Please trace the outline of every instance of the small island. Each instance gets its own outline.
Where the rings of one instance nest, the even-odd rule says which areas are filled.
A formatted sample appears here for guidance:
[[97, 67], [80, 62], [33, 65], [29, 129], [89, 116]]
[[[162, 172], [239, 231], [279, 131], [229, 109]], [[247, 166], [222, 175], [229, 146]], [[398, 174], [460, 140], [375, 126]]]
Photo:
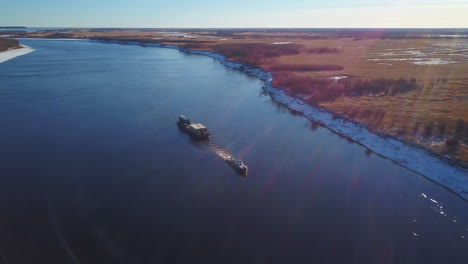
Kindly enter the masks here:
[[0, 38], [0, 52], [6, 51], [14, 49], [19, 49], [24, 47], [20, 45], [18, 41], [14, 39]]

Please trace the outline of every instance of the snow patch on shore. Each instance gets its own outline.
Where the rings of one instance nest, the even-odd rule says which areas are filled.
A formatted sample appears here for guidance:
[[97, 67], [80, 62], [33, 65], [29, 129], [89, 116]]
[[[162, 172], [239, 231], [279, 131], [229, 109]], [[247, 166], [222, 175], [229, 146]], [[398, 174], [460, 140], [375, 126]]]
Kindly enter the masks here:
[[468, 201], [468, 170], [458, 166], [428, 150], [420, 147], [412, 143], [400, 140], [380, 134], [371, 133], [364, 125], [348, 120], [341, 118], [334, 118], [334, 114], [327, 110], [314, 107], [309, 105], [298, 99], [287, 94], [283, 91], [273, 87], [268, 82], [266, 89], [274, 99], [288, 106], [288, 108], [301, 112], [307, 117], [312, 120], [321, 123], [336, 133], [343, 136], [358, 142], [374, 152], [387, 158], [442, 185], [450, 189]]
[[343, 79], [348, 78], [349, 77], [344, 75], [342, 76], [334, 76], [330, 78], [337, 81]]
[[274, 42], [270, 44], [277, 45], [283, 45], [290, 44], [293, 42]]
[[42, 41], [88, 41], [87, 39], [77, 38], [30, 38], [24, 37], [22, 38], [16, 38], [14, 39], [21, 40], [36, 40], [40, 39]]
[[[135, 45], [161, 47], [175, 49], [188, 54], [196, 54], [210, 57], [217, 60], [222, 64], [226, 66], [243, 72], [250, 76], [254, 76], [264, 81], [265, 85], [264, 89], [274, 100], [285, 105], [290, 109], [300, 112], [306, 117], [311, 120], [322, 124], [337, 134], [357, 142], [374, 152], [393, 161], [398, 164], [424, 176], [448, 188], [466, 200], [468, 200], [468, 169], [460, 167], [452, 162], [448, 159], [440, 156], [429, 150], [421, 147], [413, 143], [379, 133], [371, 133], [366, 126], [343, 117], [337, 117], [337, 115], [326, 109], [309, 105], [300, 99], [287, 93], [283, 90], [277, 88], [272, 85], [272, 74], [257, 67], [251, 67], [227, 60], [223, 55], [207, 51], [188, 50], [175, 45], [157, 44], [150, 44], [134, 42]], [[103, 41], [107, 43], [131, 44], [129, 42], [113, 41]]]
[[27, 54], [34, 51], [35, 50], [31, 48], [23, 45], [23, 48], [16, 49], [12, 49], [2, 52], [0, 52], [0, 63], [7, 61], [19, 56]]

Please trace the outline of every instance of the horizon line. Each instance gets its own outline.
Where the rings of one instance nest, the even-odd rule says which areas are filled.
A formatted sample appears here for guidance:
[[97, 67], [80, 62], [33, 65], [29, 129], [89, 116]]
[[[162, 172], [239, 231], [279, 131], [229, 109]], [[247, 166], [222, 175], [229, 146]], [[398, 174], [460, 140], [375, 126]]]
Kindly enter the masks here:
[[132, 27], [110, 26], [103, 27], [97, 26], [93, 26], [89, 27], [83, 26], [4, 26], [0, 25], [0, 28], [50, 28], [73, 29], [459, 29], [457, 30], [464, 29], [468, 30], [468, 27]]

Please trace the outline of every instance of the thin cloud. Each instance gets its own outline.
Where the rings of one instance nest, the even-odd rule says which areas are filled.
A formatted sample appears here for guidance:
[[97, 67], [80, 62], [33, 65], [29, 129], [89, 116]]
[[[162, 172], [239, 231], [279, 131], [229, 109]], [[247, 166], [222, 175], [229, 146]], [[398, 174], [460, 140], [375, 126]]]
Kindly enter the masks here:
[[309, 10], [298, 12], [267, 14], [254, 17], [250, 17], [244, 20], [262, 27], [334, 27], [338, 28], [345, 27], [360, 27], [389, 28], [393, 27], [398, 28], [468, 28], [468, 4], [456, 5], [449, 4], [439, 5], [436, 9], [432, 4], [416, 5], [412, 5], [400, 5], [372, 7], [333, 8]]

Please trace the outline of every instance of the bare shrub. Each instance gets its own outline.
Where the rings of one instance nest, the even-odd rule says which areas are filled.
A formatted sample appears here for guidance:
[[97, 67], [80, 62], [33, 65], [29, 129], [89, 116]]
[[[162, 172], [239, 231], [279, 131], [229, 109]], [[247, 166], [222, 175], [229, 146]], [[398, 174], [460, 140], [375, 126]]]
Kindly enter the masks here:
[[415, 89], [419, 86], [415, 83], [402, 79], [395, 80], [393, 79], [372, 79], [350, 78], [342, 79], [338, 81], [330, 78], [311, 78], [307, 76], [295, 76], [289, 73], [277, 72], [274, 76], [273, 85], [287, 89], [292, 93], [309, 95], [308, 100], [312, 103], [317, 103], [327, 101], [332, 101], [339, 97], [343, 96], [354, 97], [367, 95], [374, 96], [384, 96], [389, 95], [394, 96], [400, 93], [404, 93]]
[[273, 64], [268, 67], [267, 70], [275, 72], [282, 71], [296, 71], [300, 72], [315, 71], [339, 71], [344, 69], [344, 67], [340, 65], [335, 65], [327, 64], [323, 65], [317, 64], [305, 64], [307, 65], [299, 64]]
[[339, 51], [339, 49], [335, 48], [323, 47], [320, 47], [316, 48], [310, 48], [306, 50], [306, 53], [323, 54], [338, 53]]
[[304, 45], [294, 44], [274, 45], [266, 43], [237, 43], [235, 44], [218, 44], [213, 47], [213, 51], [222, 54], [228, 58], [228, 59], [232, 59], [244, 64], [253, 65], [258, 65], [268, 59], [285, 55], [293, 55], [298, 54], [304, 51]]

